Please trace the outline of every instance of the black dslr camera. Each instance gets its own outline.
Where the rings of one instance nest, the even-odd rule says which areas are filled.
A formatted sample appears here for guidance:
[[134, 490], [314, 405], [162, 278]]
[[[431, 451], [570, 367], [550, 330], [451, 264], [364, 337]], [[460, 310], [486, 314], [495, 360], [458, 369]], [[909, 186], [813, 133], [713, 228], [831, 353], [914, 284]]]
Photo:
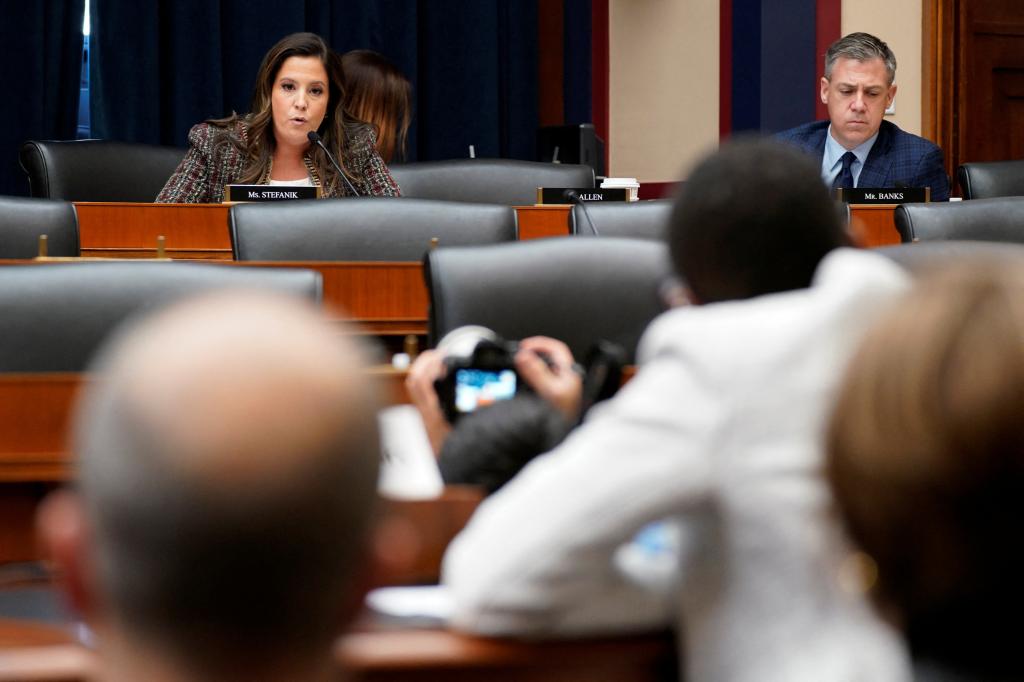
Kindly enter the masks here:
[[449, 422], [454, 423], [462, 416], [474, 412], [479, 408], [513, 397], [522, 387], [514, 365], [514, 358], [519, 346], [514, 342], [505, 342], [492, 333], [488, 336], [478, 337], [468, 355], [450, 353], [445, 358], [446, 374], [434, 383], [442, 410]]
[[[532, 392], [531, 387], [520, 378], [515, 368], [514, 358], [520, 348], [518, 342], [506, 341], [487, 328], [478, 326], [465, 326], [453, 330], [442, 339], [437, 347], [445, 356], [445, 375], [433, 383], [443, 412], [449, 422], [453, 424], [461, 417], [493, 403], [512, 398], [519, 392]], [[620, 346], [604, 341], [597, 341], [590, 350], [583, 367], [573, 366], [583, 374], [580, 421], [592, 405], [614, 395], [621, 383], [621, 371], [624, 364], [624, 353]], [[553, 362], [545, 353], [537, 354], [551, 369]]]

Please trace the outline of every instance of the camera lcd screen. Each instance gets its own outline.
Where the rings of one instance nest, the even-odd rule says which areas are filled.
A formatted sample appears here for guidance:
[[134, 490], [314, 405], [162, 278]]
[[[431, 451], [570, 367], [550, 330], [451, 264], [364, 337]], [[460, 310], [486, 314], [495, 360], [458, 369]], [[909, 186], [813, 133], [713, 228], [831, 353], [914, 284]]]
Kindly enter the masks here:
[[515, 394], [517, 386], [517, 376], [514, 370], [509, 369], [497, 370], [490, 370], [467, 368], [456, 370], [455, 381], [455, 407], [458, 413], [470, 413], [481, 407], [489, 405], [501, 400], [511, 399]]

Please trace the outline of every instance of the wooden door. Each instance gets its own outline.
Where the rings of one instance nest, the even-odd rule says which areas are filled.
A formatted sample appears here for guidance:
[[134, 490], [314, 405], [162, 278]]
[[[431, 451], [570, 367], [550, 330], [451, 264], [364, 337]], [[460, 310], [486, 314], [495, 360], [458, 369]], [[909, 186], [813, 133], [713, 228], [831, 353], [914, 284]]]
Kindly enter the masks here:
[[960, 162], [1024, 159], [1024, 3], [1020, 0], [924, 0], [924, 107], [924, 132], [926, 137], [936, 140], [945, 151], [947, 170], [952, 176]]

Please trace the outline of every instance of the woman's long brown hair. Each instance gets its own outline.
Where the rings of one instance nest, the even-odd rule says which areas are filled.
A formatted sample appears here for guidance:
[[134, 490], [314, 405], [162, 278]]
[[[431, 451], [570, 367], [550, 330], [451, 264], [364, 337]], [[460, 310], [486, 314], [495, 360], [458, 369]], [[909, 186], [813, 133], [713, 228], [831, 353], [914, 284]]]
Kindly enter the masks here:
[[411, 118], [411, 86], [407, 78], [390, 62], [380, 54], [370, 50], [354, 50], [342, 55], [341, 62], [345, 79], [347, 109], [353, 117], [374, 126], [377, 133], [377, 149], [385, 162], [390, 162], [397, 154], [404, 158], [407, 133]]

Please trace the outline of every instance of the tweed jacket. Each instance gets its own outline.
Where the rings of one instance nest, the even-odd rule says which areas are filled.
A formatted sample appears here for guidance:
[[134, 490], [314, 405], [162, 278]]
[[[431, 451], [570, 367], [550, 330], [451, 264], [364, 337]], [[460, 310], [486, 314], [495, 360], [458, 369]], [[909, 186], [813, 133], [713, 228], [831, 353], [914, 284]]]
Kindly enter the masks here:
[[[882, 121], [877, 138], [869, 153], [857, 183], [859, 187], [891, 188], [899, 186], [916, 187], [930, 187], [932, 201], [947, 201], [950, 193], [949, 180], [944, 168], [942, 150], [930, 141], [904, 131], [890, 121]], [[809, 123], [777, 134], [776, 138], [790, 143], [812, 154], [820, 165], [823, 157], [829, 120]]]
[[[189, 148], [185, 156], [155, 200], [164, 203], [218, 203], [224, 200], [224, 185], [238, 182], [247, 161], [234, 142], [248, 142], [248, 125], [240, 119], [232, 130], [217, 127], [207, 123], [196, 124], [188, 134]], [[398, 196], [401, 191], [375, 148], [373, 131], [368, 127], [350, 141], [351, 149], [348, 166], [353, 175], [352, 182], [361, 196]], [[346, 196], [351, 194], [343, 182], [336, 192], [324, 187], [324, 197]]]

